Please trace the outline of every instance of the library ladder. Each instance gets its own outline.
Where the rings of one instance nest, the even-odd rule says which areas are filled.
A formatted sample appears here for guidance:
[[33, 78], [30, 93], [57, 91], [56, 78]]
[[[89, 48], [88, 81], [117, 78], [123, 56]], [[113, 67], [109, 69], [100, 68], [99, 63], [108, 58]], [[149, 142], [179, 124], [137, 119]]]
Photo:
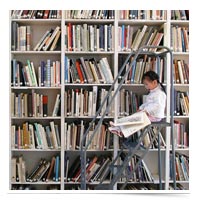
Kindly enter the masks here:
[[[121, 88], [132, 66], [137, 59], [141, 55], [146, 55], [150, 56], [161, 57], [165, 56], [169, 53], [170, 61], [170, 122], [163, 122], [152, 123], [148, 126], [144, 128], [138, 139], [137, 143], [132, 143], [127, 141], [123, 143], [123, 146], [109, 166], [109, 172], [113, 174], [110, 182], [106, 184], [104, 183], [104, 179], [102, 179], [95, 189], [99, 189], [106, 190], [113, 189], [113, 187], [126, 171], [128, 164], [132, 157], [141, 146], [141, 143], [148, 132], [152, 127], [156, 127], [156, 132], [149, 145], [144, 149], [143, 153], [138, 160], [132, 172], [133, 173], [137, 168], [145, 156], [148, 152], [152, 144], [158, 135], [158, 141], [160, 142], [160, 130], [165, 127], [170, 127], [172, 150], [172, 164], [173, 186], [176, 190], [176, 181], [175, 160], [174, 137], [173, 128], [174, 118], [173, 120], [174, 104], [174, 99], [173, 72], [173, 58], [172, 51], [168, 47], [164, 46], [144, 46], [139, 48], [136, 52], [134, 51], [130, 52], [113, 82], [107, 94], [97, 112], [95, 116], [91, 122], [82, 139], [81, 144], [81, 151], [80, 155], [81, 165], [81, 189], [86, 191], [86, 186], [87, 182], [86, 177], [86, 168], [87, 150], [104, 119], [104, 118], [109, 110], [113, 101], [117, 95]], [[101, 118], [98, 118], [98, 122], [87, 144], [84, 145], [84, 143], [93, 123], [96, 121], [104, 105], [111, 94], [113, 90], [114, 92], [105, 110], [101, 116]], [[159, 189], [162, 189], [161, 170], [161, 160], [160, 143], [158, 145], [158, 169], [159, 175]], [[118, 84], [117, 88], [115, 90], [114, 87], [125, 68], [132, 55], [135, 58], [133, 59], [124, 75]], [[126, 175], [126, 180], [120, 189], [124, 189], [128, 182], [129, 178], [129, 173], [125, 173]], [[124, 162], [120, 165], [115, 164], [120, 156], [123, 161]], [[161, 50], [160, 52], [152, 51], [153, 49], [156, 50], [158, 49]]]

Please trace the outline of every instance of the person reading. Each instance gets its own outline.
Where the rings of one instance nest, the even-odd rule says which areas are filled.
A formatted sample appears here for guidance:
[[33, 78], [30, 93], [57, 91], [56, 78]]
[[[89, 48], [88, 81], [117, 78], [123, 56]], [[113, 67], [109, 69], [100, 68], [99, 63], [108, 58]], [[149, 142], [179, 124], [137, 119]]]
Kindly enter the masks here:
[[[143, 75], [142, 80], [143, 83], [145, 87], [149, 92], [147, 96], [146, 97], [146, 102], [139, 106], [139, 108], [138, 113], [136, 113], [130, 116], [122, 118], [118, 120], [117, 119], [117, 123], [110, 121], [110, 126], [112, 127], [109, 127], [110, 132], [119, 136], [122, 137], [124, 136], [127, 137], [131, 134], [138, 131], [148, 125], [152, 122], [157, 122], [161, 121], [164, 117], [165, 115], [166, 99], [166, 95], [164, 86], [160, 83], [158, 74], [153, 71], [148, 71]], [[125, 130], [129, 130], [129, 132], [126, 136], [124, 134], [123, 134]], [[130, 132], [132, 131], [133, 133]]]

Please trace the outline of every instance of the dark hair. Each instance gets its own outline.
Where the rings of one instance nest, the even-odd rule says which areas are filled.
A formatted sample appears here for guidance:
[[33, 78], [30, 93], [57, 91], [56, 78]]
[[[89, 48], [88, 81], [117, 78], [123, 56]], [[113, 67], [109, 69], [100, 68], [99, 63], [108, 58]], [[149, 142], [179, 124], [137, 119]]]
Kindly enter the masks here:
[[165, 89], [162, 83], [160, 83], [158, 74], [153, 71], [147, 71], [147, 72], [143, 74], [142, 81], [143, 82], [145, 78], [148, 78], [152, 81], [156, 80], [160, 85], [163, 91], [166, 93]]

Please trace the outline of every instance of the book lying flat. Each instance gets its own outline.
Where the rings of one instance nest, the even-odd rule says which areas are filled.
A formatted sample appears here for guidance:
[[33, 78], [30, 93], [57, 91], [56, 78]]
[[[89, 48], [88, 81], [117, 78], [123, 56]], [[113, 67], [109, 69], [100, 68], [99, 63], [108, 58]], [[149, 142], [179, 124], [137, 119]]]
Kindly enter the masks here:
[[127, 138], [128, 137], [140, 130], [147, 126], [147, 125], [151, 124], [151, 122], [145, 112], [141, 111], [142, 112], [138, 112], [130, 116], [122, 118], [117, 120], [117, 123], [114, 123], [112, 127], [109, 128], [109, 131], [120, 136], [122, 136], [122, 135]]
[[129, 125], [137, 124], [141, 124], [144, 123], [144, 117], [143, 112], [139, 112], [132, 114], [132, 115], [117, 119], [115, 123], [112, 125], [116, 126]]

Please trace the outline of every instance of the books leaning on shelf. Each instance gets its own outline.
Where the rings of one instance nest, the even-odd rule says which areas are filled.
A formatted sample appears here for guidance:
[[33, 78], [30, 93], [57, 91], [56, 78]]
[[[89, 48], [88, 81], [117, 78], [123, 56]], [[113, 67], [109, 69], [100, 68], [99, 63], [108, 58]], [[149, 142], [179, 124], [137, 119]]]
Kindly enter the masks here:
[[[132, 157], [132, 158], [129, 162], [127, 166], [122, 174], [122, 177], [118, 180], [121, 182], [125, 182], [128, 176], [128, 181], [131, 182], [153, 182], [154, 180], [154, 179], [149, 169], [143, 159], [138, 166], [134, 172], [133, 170], [138, 162], [138, 161], [140, 158], [140, 157], [136, 155]], [[125, 152], [124, 154], [119, 161], [119, 165], [122, 165], [125, 157], [126, 157]], [[124, 159], [123, 157], [124, 155]]]
[[[179, 153], [176, 152], [175, 158], [176, 174], [176, 180], [179, 181], [189, 181], [189, 157], [186, 155]], [[170, 154], [170, 177], [172, 180], [172, 154]]]
[[[85, 122], [84, 123], [82, 119], [80, 122], [72, 122], [74, 123], [66, 122], [65, 125], [65, 149], [68, 150], [80, 150], [81, 146], [81, 144], [84, 134], [87, 129], [89, 125], [89, 123]], [[108, 132], [108, 125], [105, 123], [103, 123], [99, 128], [96, 133], [91, 143], [88, 148], [90, 150], [102, 150], [100, 151], [108, 150], [113, 148], [113, 137]], [[91, 135], [92, 135], [96, 125], [94, 123], [86, 138], [83, 145], [87, 144], [90, 139]]]
[[189, 116], [189, 93], [187, 92], [183, 92], [174, 90], [174, 115], [177, 116]]
[[52, 120], [49, 125], [43, 126], [42, 124], [38, 123], [32, 123], [32, 124], [28, 122], [23, 123], [22, 127], [17, 125], [12, 125], [11, 130], [12, 141], [11, 145], [12, 149], [46, 149], [44, 150], [51, 149], [59, 149], [61, 145], [60, 138], [60, 129]]
[[81, 24], [83, 25], [67, 23], [69, 24], [66, 25], [65, 40], [66, 51], [88, 51], [92, 52], [97, 51], [113, 51], [114, 49], [114, 26], [111, 24], [107, 25], [107, 24], [103, 25], [99, 25]]
[[135, 133], [140, 130], [144, 128], [150, 124], [151, 124], [151, 122], [145, 112], [141, 111], [142, 112], [137, 112], [129, 116], [117, 119], [115, 123], [113, 123], [113, 126], [109, 127], [109, 131], [112, 133], [119, 135], [120, 137], [125, 136], [123, 137], [127, 138]]
[[40, 162], [36, 166], [30, 174], [30, 171], [27, 175], [27, 169], [26, 162], [24, 161], [22, 156], [17, 157], [13, 157], [11, 161], [12, 175], [12, 181], [13, 183], [18, 182], [22, 183], [31, 182], [47, 182], [52, 181], [56, 182], [60, 181], [60, 158], [58, 155], [52, 157], [51, 162], [45, 159], [41, 158]]
[[[94, 156], [92, 157], [87, 159], [86, 168], [86, 181], [89, 182], [99, 182], [105, 178], [109, 181], [112, 175], [111, 173], [106, 173], [109, 171], [109, 167], [111, 163], [111, 158], [108, 156], [104, 156], [96, 157], [98, 156]], [[80, 182], [81, 170], [80, 163], [80, 159], [78, 156], [75, 160], [71, 165], [70, 162], [69, 158], [66, 154], [65, 159], [65, 181], [68, 182]], [[72, 167], [69, 167], [69, 163], [71, 166]]]
[[49, 116], [56, 117], [60, 115], [60, 94], [57, 94], [52, 113], [49, 111], [48, 104], [48, 95], [45, 95], [37, 93], [33, 91], [31, 92], [33, 93], [16, 93], [12, 92], [11, 95], [11, 116], [14, 117], [47, 117]]
[[61, 17], [61, 10], [12, 10], [11, 17], [13, 19], [60, 19]]
[[59, 26], [58, 25], [55, 29], [51, 28], [51, 29], [46, 31], [44, 35], [43, 35], [36, 45], [33, 50], [36, 51], [46, 51], [48, 50], [53, 51], [57, 49], [60, 49], [61, 31]]
[[[99, 88], [96, 86], [92, 86], [92, 90], [84, 89], [67, 89], [65, 93], [65, 116], [81, 117], [86, 116], [90, 117], [94, 117], [96, 114], [108, 92], [107, 90], [103, 88]], [[106, 116], [113, 116], [114, 112], [114, 104], [112, 103], [110, 108], [106, 114]], [[109, 100], [113, 97], [110, 95], [101, 110], [100, 115], [104, 113], [106, 109], [106, 105], [111, 101]]]
[[[134, 26], [126, 25], [122, 25], [118, 27], [118, 32], [119, 36], [118, 43], [118, 50], [121, 51], [135, 51], [139, 49], [141, 47], [145, 45], [149, 45], [158, 46], [161, 44], [162, 44], [162, 39], [164, 35], [163, 31], [163, 27], [154, 27], [145, 25], [142, 27], [140, 27], [137, 29], [136, 30]], [[156, 49], [148, 49], [151, 51], [156, 51]]]
[[189, 27], [178, 27], [180, 26], [171, 25], [171, 49], [175, 52], [189, 52]]
[[32, 35], [31, 26], [20, 26], [16, 21], [12, 22], [11, 31], [12, 40], [11, 41], [11, 50], [14, 51], [30, 51], [32, 47]]
[[185, 124], [180, 122], [176, 120], [174, 122], [174, 137], [175, 135], [174, 139], [175, 147], [178, 148], [188, 148], [189, 146], [189, 135], [186, 131], [185, 128]]
[[178, 60], [174, 59], [173, 64], [174, 67], [173, 68], [174, 83], [181, 84], [189, 84], [189, 64], [186, 63], [185, 60]]
[[65, 18], [68, 19], [114, 19], [114, 10], [66, 10], [65, 13]]
[[[17, 184], [19, 183], [15, 184], [17, 185], [13, 184], [11, 190], [36, 190], [38, 189], [36, 185], [33, 185], [35, 186], [28, 184], [30, 183], [24, 184]], [[46, 189], [49, 190], [60, 190], [60, 186], [59, 185], [55, 185], [52, 184], [48, 185], [47, 185]]]
[[171, 10], [171, 20], [189, 20], [189, 10]]
[[71, 59], [67, 57], [65, 57], [65, 83], [95, 83], [99, 84], [100, 83], [104, 83], [111, 84], [113, 81], [113, 75], [107, 58], [105, 57], [104, 57], [97, 61], [95, 58], [87, 59], [83, 59], [85, 58], [81, 57], [78, 59]]
[[120, 9], [119, 14], [120, 19], [124, 19], [126, 20], [130, 19], [147, 20], [166, 20], [166, 10], [121, 10]]
[[61, 66], [60, 61], [52, 61], [48, 59], [46, 63], [44, 62], [46, 61], [41, 61], [40, 66], [38, 66], [38, 68], [35, 67], [33, 62], [29, 60], [27, 60], [27, 64], [23, 64], [23, 63], [15, 59], [12, 60], [11, 81], [11, 85], [14, 87], [18, 86], [18, 87], [22, 86], [37, 87], [59, 87], [61, 83]]
[[[148, 71], [154, 71], [158, 74], [160, 78], [159, 80], [161, 83], [165, 83], [166, 82], [166, 78], [167, 62], [166, 58], [157, 58], [148, 56], [144, 55], [146, 56], [141, 57], [134, 62], [133, 63], [131, 69], [125, 79], [124, 83], [127, 84], [141, 84], [142, 82], [142, 75]], [[121, 80], [127, 71], [134, 58], [135, 57], [131, 57], [124, 70], [122, 71], [121, 76], [120, 78], [119, 76], [119, 80]], [[124, 55], [119, 55], [119, 71], [125, 61], [126, 57], [122, 56]]]

